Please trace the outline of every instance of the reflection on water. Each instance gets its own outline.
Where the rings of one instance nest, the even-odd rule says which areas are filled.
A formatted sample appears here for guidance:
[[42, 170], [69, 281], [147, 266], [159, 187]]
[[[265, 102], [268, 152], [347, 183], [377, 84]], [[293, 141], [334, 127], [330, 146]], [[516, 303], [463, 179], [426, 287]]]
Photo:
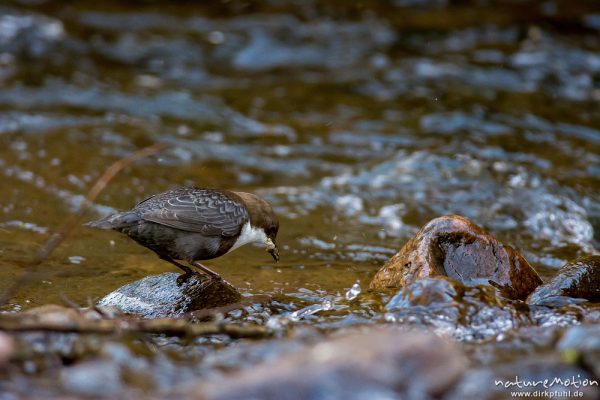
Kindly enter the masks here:
[[[306, 2], [91, 2], [77, 1], [8, 1], [0, 7], [0, 290], [6, 288], [45, 238], [82, 202], [84, 194], [110, 163], [140, 147], [161, 140], [172, 147], [123, 171], [99, 197], [90, 219], [129, 207], [149, 195], [181, 184], [233, 188], [260, 194], [273, 204], [281, 219], [280, 242], [281, 262], [274, 265], [263, 252], [250, 246], [208, 263], [245, 293], [272, 295], [272, 303], [226, 317], [268, 323], [274, 316], [287, 315], [296, 323], [327, 329], [370, 321], [383, 321], [389, 294], [359, 294], [381, 264], [426, 221], [445, 213], [465, 215], [519, 249], [545, 278], [574, 256], [597, 252], [600, 228], [600, 27], [593, 2], [511, 2], [486, 5], [435, 1], [378, 1], [361, 4]], [[60, 300], [61, 293], [80, 303], [99, 298], [124, 283], [173, 268], [119, 234], [80, 228], [45, 262], [36, 280], [7, 306], [12, 311]], [[114, 354], [130, 350], [114, 347]]]

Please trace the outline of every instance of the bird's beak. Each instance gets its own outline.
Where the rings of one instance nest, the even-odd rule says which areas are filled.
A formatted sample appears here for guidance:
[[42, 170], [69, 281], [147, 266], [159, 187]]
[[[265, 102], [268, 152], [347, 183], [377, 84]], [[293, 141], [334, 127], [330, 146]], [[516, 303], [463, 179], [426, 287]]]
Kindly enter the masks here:
[[279, 260], [279, 253], [277, 247], [273, 242], [271, 239], [267, 239], [266, 246], [267, 253], [268, 251], [277, 263]]

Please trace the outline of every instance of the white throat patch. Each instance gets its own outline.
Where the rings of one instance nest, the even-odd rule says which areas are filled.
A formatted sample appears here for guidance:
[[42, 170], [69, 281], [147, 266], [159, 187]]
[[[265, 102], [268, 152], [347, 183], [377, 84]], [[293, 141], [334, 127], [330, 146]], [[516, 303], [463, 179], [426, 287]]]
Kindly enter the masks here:
[[228, 253], [246, 244], [258, 242], [263, 243], [267, 242], [267, 237], [263, 229], [257, 228], [251, 226], [250, 222], [246, 222], [243, 227], [239, 237], [234, 244], [228, 251]]

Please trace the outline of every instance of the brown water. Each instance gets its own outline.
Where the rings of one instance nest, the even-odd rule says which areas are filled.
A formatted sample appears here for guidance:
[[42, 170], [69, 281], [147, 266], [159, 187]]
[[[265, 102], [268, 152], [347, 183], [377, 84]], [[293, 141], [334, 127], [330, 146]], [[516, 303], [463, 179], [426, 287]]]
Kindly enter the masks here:
[[[129, 207], [149, 195], [181, 184], [228, 188], [258, 193], [272, 203], [280, 217], [280, 263], [274, 264], [262, 249], [248, 246], [207, 264], [247, 293], [267, 293], [282, 301], [281, 310], [321, 302], [326, 295], [340, 296], [358, 280], [364, 289], [374, 273], [425, 221], [448, 212], [467, 216], [519, 250], [546, 279], [570, 258], [596, 252], [600, 237], [600, 8], [591, 1], [503, 2], [393, 1], [361, 3], [333, 2], [165, 2], [7, 1], [0, 8], [0, 292], [9, 286], [38, 248], [77, 206], [91, 185], [112, 162], [143, 146], [162, 140], [172, 147], [121, 172], [100, 196], [90, 219]], [[120, 234], [79, 227], [45, 263], [36, 278], [4, 308], [13, 311], [61, 301], [62, 294], [82, 305], [138, 278], [174, 269]], [[310, 319], [321, 326], [343, 326], [355, 316], [349, 310]], [[354, 308], [358, 315], [376, 314], [382, 306], [377, 300]]]

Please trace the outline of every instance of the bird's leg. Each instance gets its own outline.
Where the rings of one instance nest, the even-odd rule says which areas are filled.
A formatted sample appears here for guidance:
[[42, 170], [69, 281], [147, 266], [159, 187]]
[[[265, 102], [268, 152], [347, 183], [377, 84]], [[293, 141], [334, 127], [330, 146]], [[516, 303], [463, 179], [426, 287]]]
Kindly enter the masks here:
[[171, 258], [166, 256], [159, 255], [160, 258], [176, 266], [185, 272], [177, 277], [177, 285], [180, 286], [190, 278], [194, 273], [194, 271], [189, 267], [179, 263]]
[[209, 277], [219, 279], [219, 280], [223, 279], [219, 274], [213, 271], [207, 267], [196, 261], [188, 261], [190, 264], [199, 269], [209, 276]]

